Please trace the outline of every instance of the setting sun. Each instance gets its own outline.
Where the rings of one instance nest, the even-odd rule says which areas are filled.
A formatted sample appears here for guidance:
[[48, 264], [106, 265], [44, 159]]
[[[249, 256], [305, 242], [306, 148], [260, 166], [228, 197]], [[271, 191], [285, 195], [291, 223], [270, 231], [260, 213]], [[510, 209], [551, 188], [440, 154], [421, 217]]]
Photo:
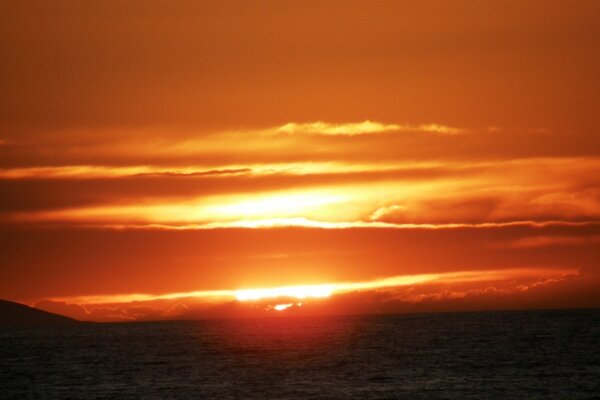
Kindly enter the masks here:
[[288, 304], [278, 304], [273, 307], [275, 311], [282, 311], [287, 309], [293, 306], [295, 304], [291, 303], [286, 303]]

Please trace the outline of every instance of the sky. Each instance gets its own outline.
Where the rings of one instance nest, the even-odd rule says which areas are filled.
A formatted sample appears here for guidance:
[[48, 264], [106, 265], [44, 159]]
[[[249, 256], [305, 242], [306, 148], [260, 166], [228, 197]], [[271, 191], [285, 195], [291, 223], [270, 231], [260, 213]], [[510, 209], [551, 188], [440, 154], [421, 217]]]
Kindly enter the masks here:
[[0, 4], [0, 257], [0, 297], [81, 319], [107, 321], [156, 319], [586, 307], [600, 307], [600, 96], [600, 3], [593, 1], [234, 1], [5, 1]]

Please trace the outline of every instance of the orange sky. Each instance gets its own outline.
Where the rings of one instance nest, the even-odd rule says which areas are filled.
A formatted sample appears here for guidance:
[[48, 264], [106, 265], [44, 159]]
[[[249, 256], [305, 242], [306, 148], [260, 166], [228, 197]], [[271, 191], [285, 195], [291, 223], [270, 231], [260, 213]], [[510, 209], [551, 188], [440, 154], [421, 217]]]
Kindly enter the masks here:
[[[591, 1], [354, 1], [302, 2], [184, 1], [129, 2], [125, 1], [4, 1], [0, 6], [0, 285], [0, 296], [85, 319], [105, 320], [270, 315], [280, 303], [283, 313], [343, 313], [600, 306], [600, 119], [595, 109], [600, 102], [599, 2]], [[300, 285], [334, 285], [327, 298], [279, 298], [245, 302], [234, 296], [237, 290]]]

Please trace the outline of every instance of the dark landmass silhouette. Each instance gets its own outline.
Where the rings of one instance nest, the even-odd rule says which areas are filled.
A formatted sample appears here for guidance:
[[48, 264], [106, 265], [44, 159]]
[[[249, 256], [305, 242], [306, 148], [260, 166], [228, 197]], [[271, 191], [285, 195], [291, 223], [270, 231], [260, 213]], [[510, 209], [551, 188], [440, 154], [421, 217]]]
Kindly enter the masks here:
[[27, 328], [32, 327], [49, 327], [72, 326], [82, 323], [81, 322], [71, 318], [56, 314], [51, 313], [37, 309], [21, 304], [4, 300], [0, 300], [0, 327]]

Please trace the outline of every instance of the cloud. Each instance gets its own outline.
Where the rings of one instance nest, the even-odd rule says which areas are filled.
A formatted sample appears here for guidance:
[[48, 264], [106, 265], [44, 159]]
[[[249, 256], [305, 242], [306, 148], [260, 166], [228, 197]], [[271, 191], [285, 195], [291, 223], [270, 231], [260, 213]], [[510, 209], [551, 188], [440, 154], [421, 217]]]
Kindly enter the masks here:
[[178, 302], [168, 308], [163, 312], [163, 316], [165, 317], [172, 318], [176, 318], [186, 314], [190, 310], [189, 306], [184, 303], [180, 302]]
[[578, 235], [580, 236], [534, 236], [522, 238], [503, 243], [499, 243], [494, 245], [500, 248], [527, 249], [530, 249], [547, 247], [589, 245], [594, 244], [600, 244], [600, 235], [588, 235], [584, 236]]
[[423, 124], [415, 126], [408, 125], [404, 125], [402, 130], [409, 131], [413, 131], [431, 133], [445, 134], [450, 135], [454, 135], [466, 133], [466, 130], [461, 128], [457, 128], [439, 124]]
[[[454, 184], [446, 186], [441, 181], [439, 191], [432, 190], [419, 195], [404, 196], [401, 201], [388, 203], [375, 209], [369, 216], [370, 221], [398, 224], [420, 224], [424, 223], [437, 224], [468, 223], [475, 224], [488, 222], [547, 221], [593, 221], [600, 218], [600, 189], [587, 187], [584, 182], [576, 183], [577, 178], [574, 173], [571, 183], [557, 173], [553, 179], [549, 170], [547, 176], [537, 178], [530, 175], [512, 176], [508, 179], [501, 176], [489, 177], [482, 183], [467, 178], [457, 179]], [[522, 178], [532, 181], [528, 186], [518, 181]]]
[[60, 179], [87, 180], [109, 178], [152, 178], [220, 176], [250, 175], [254, 176], [285, 175], [297, 176], [347, 174], [354, 173], [358, 177], [365, 174], [389, 174], [408, 179], [425, 174], [432, 176], [449, 173], [457, 173], [450, 164], [439, 162], [388, 162], [382, 163], [366, 162], [362, 163], [345, 161], [306, 161], [304, 162], [252, 163], [233, 165], [223, 165], [157, 166], [144, 165], [134, 166], [74, 165], [35, 167], [11, 168], [0, 168], [0, 180], [23, 180]]
[[328, 162], [222, 165], [215, 168], [200, 167], [118, 166], [74, 166], [10, 169], [0, 170], [0, 189], [13, 195], [0, 197], [0, 218], [5, 221], [14, 221], [119, 225], [187, 225], [212, 224], [267, 225], [272, 221], [311, 221], [327, 224], [374, 222], [385, 224], [471, 224], [491, 222], [537, 221], [590, 221], [600, 217], [600, 190], [593, 178], [600, 169], [597, 158], [534, 158], [504, 161], [372, 162], [368, 163]]
[[464, 129], [455, 128], [439, 124], [422, 124], [418, 125], [398, 124], [388, 124], [366, 120], [365, 121], [356, 123], [343, 123], [339, 124], [329, 123], [321, 121], [305, 123], [297, 123], [291, 122], [276, 128], [276, 133], [295, 134], [311, 134], [337, 136], [337, 135], [348, 136], [386, 133], [387, 132], [419, 132], [445, 134], [453, 135], [464, 133]]
[[66, 315], [75, 319], [83, 321], [90, 320], [91, 317], [90, 314], [83, 305], [76, 304], [63, 301], [48, 300], [36, 301], [32, 306], [45, 311], [62, 315]]
[[[305, 291], [307, 297], [326, 297], [342, 293], [391, 289], [406, 286], [422, 285], [427, 283], [444, 284], [442, 283], [453, 284], [469, 282], [488, 282], [520, 279], [540, 276], [549, 277], [577, 274], [578, 270], [565, 270], [534, 268], [523, 268], [519, 269], [482, 270], [395, 276], [360, 282], [337, 282], [314, 285], [282, 286], [270, 288], [258, 288], [238, 290], [234, 289], [225, 289], [162, 294], [158, 295], [133, 293], [129, 294], [86, 296], [46, 299], [46, 301], [62, 304], [96, 305], [101, 304], [140, 303], [169, 300], [190, 299], [205, 299], [213, 301], [223, 298], [227, 299], [250, 300], [264, 298], [291, 297], [303, 298]], [[312, 296], [313, 292], [318, 294]]]
[[[370, 227], [422, 227], [473, 226], [528, 222], [541, 223], [558, 221], [567, 222], [590, 222], [600, 219], [600, 206], [595, 191], [581, 191], [574, 197], [581, 197], [581, 202], [538, 203], [539, 191], [533, 187], [533, 193], [526, 189], [521, 192], [507, 192], [500, 188], [496, 193], [492, 190], [484, 197], [462, 197], [461, 187], [469, 185], [467, 180], [452, 187], [446, 186], [443, 181], [424, 184], [405, 182], [337, 187], [333, 185], [321, 187], [249, 193], [237, 193], [209, 194], [205, 196], [141, 198], [124, 202], [108, 201], [104, 203], [51, 209], [12, 211], [4, 215], [4, 222], [53, 223], [117, 226], [152, 226], [200, 228], [299, 226], [331, 228]], [[395, 195], [404, 198], [404, 202], [378, 207], [373, 210], [373, 206]], [[446, 189], [445, 197], [436, 197], [436, 192]]]
[[[561, 143], [559, 133], [524, 135], [512, 129], [501, 135], [491, 135], [478, 131], [463, 135], [457, 134], [456, 128], [438, 124], [407, 125], [376, 122], [341, 124], [320, 122], [316, 123], [296, 123], [262, 127], [243, 127], [197, 131], [187, 128], [151, 128], [79, 129], [45, 132], [34, 140], [24, 140], [21, 146], [0, 146], [0, 167], [3, 176], [42, 177], [46, 176], [84, 178], [87, 172], [92, 176], [122, 176], [140, 173], [181, 173], [248, 168], [265, 172], [270, 166], [275, 170], [289, 169], [310, 170], [339, 166], [389, 166], [411, 163], [429, 164], [456, 162], [484, 166], [484, 161], [493, 162], [503, 161], [512, 166], [519, 159], [552, 159], [561, 164], [565, 161], [578, 159], [587, 164], [598, 155], [593, 146], [572, 148], [571, 142]], [[433, 134], [395, 134], [395, 132], [428, 132]], [[580, 169], [574, 162], [568, 169]], [[281, 128], [293, 133], [277, 132]]]
[[[196, 231], [226, 230], [231, 229], [250, 229], [254, 230], [267, 229], [302, 228], [332, 230], [367, 229], [378, 230], [457, 230], [470, 229], [481, 230], [511, 228], [581, 227], [596, 227], [600, 223], [594, 220], [586, 221], [530, 221], [524, 220], [505, 222], [464, 223], [392, 223], [373, 221], [359, 221], [333, 222], [317, 221], [298, 217], [300, 218], [287, 218], [248, 220], [194, 224], [129, 223], [125, 224], [95, 223], [79, 223], [72, 225], [60, 223], [42, 225], [47, 227], [120, 231], [171, 231], [175, 232]], [[494, 247], [513, 247], [505, 244], [499, 244]], [[582, 240], [571, 243], [588, 243], [588, 241]]]
[[398, 212], [402, 212], [405, 207], [405, 206], [394, 204], [392, 205], [380, 207], [373, 211], [369, 218], [372, 221], [376, 221], [382, 219], [387, 216], [392, 215]]
[[178, 168], [167, 168], [143, 166], [133, 166], [129, 167], [109, 166], [79, 165], [75, 166], [40, 167], [20, 168], [8, 168], [0, 169], [0, 179], [91, 179], [108, 178], [131, 177], [138, 177], [201, 176], [208, 176], [229, 175], [246, 174], [252, 172], [252, 168], [236, 168], [210, 169], [203, 169], [198, 167]]
[[469, 224], [526, 221], [590, 221], [600, 218], [600, 183], [593, 178], [600, 172], [599, 160], [591, 158], [535, 158], [503, 161], [425, 161], [353, 163], [349, 162], [316, 162], [222, 165], [215, 168], [159, 166], [121, 167], [70, 166], [0, 170], [0, 192], [12, 194], [0, 197], [0, 217], [3, 221], [24, 222], [123, 225], [236, 225], [280, 225], [287, 220], [296, 225], [302, 220], [328, 224], [354, 223], [409, 224]]
[[186, 304], [179, 302], [164, 302], [162, 303], [154, 301], [140, 302], [119, 302], [99, 304], [91, 304], [75, 303], [71, 301], [43, 300], [34, 303], [33, 307], [50, 312], [67, 316], [82, 321], [111, 322], [121, 322], [141, 320], [148, 320], [171, 319], [176, 318], [188, 312], [189, 308]]
[[469, 288], [461, 288], [457, 285], [433, 285], [407, 288], [407, 290], [399, 290], [393, 294], [393, 299], [405, 303], [413, 304], [424, 303], [435, 303], [442, 304], [449, 301], [458, 300], [471, 301], [475, 303], [479, 300], [485, 298], [514, 298], [516, 294], [520, 294], [559, 287], [561, 284], [585, 281], [593, 281], [589, 275], [574, 271], [565, 271], [561, 272], [548, 275], [540, 274], [527, 276], [523, 275], [517, 279], [508, 275], [503, 279], [499, 279], [495, 281], [484, 281], [484, 284]]
[[[515, 301], [520, 296], [548, 296], [548, 291], [555, 291], [565, 285], [581, 284], [585, 287], [597, 285], [592, 276], [572, 270], [540, 269], [523, 269], [455, 272], [451, 273], [392, 277], [362, 282], [333, 283], [319, 287], [327, 286], [327, 295], [297, 298], [292, 290], [289, 295], [284, 287], [267, 289], [255, 289], [251, 292], [265, 292], [267, 296], [234, 299], [240, 291], [221, 291], [229, 293], [216, 300], [206, 301], [204, 296], [198, 297], [198, 293], [183, 293], [157, 296], [147, 296], [143, 299], [125, 295], [97, 297], [87, 297], [47, 300], [36, 303], [36, 307], [80, 319], [102, 321], [119, 321], [184, 318], [210, 318], [217, 315], [221, 317], [270, 315], [277, 304], [294, 304], [293, 312], [297, 314], [326, 313], [344, 311], [352, 313], [370, 312], [397, 312], [416, 311], [424, 307], [432, 307], [428, 310], [443, 310], [453, 306], [457, 300], [467, 309], [493, 308], [497, 302]], [[598, 299], [589, 299], [593, 302]]]

